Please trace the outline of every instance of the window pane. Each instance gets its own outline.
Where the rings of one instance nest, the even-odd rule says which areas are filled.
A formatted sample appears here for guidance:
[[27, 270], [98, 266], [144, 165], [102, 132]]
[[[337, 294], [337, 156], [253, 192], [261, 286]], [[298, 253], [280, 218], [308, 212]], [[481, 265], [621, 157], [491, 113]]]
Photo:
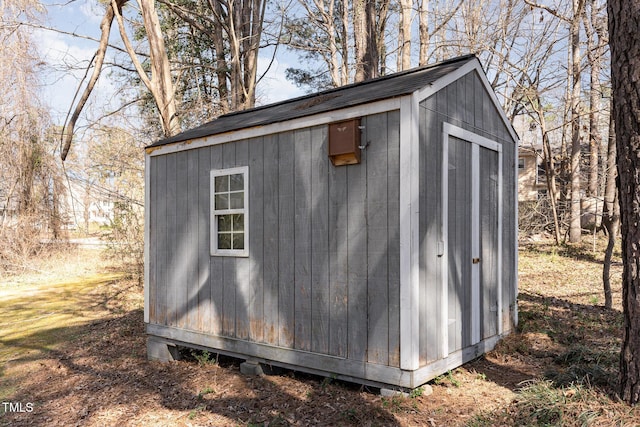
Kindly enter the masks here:
[[216, 193], [229, 191], [228, 190], [229, 186], [229, 178], [228, 174], [223, 176], [216, 176], [215, 179], [215, 191]]
[[232, 231], [231, 224], [231, 219], [232, 215], [219, 215], [218, 218], [218, 232], [230, 232]]
[[233, 249], [244, 249], [244, 233], [234, 233], [233, 236]]
[[233, 209], [240, 209], [244, 208], [244, 192], [238, 192], [236, 193], [230, 193], [230, 208]]
[[243, 174], [232, 174], [234, 175], [230, 175], [230, 191], [239, 191], [244, 190], [244, 178]]
[[217, 210], [224, 209], [228, 209], [229, 207], [228, 194], [216, 194], [215, 197], [215, 209]]
[[231, 236], [233, 236], [229, 233], [218, 233], [218, 249], [232, 249], [231, 244]]
[[233, 231], [244, 231], [244, 214], [236, 214], [234, 215], [233, 216]]

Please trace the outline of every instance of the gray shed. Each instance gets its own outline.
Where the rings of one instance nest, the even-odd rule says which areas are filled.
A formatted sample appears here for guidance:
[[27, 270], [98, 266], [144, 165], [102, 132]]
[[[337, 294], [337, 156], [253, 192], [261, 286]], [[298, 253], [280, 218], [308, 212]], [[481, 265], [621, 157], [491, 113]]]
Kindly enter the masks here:
[[413, 388], [492, 349], [500, 338], [513, 331], [517, 322], [517, 136], [499, 104], [476, 56], [463, 57], [315, 94], [223, 116], [201, 126], [149, 146], [146, 151], [145, 319], [150, 359], [170, 360], [176, 346], [199, 348], [250, 360], [382, 387]]

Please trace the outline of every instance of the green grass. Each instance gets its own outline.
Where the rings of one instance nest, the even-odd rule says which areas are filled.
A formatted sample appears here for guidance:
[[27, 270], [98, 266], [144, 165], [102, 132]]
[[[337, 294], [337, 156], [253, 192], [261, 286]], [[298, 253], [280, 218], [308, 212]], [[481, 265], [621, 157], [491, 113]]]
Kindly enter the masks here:
[[5, 364], [8, 360], [13, 360], [34, 349], [44, 349], [70, 338], [64, 335], [64, 328], [85, 323], [92, 318], [92, 310], [87, 312], [86, 307], [93, 309], [99, 308], [103, 302], [100, 297], [96, 297], [96, 290], [118, 278], [119, 274], [97, 274], [79, 279], [54, 283], [29, 284], [22, 286], [0, 286], [0, 363]]
[[64, 343], [74, 340], [82, 331], [82, 326], [95, 319], [97, 314], [105, 309], [109, 293], [109, 285], [123, 275], [114, 273], [92, 273], [82, 275], [73, 275], [67, 280], [49, 277], [45, 275], [32, 277], [22, 281], [13, 278], [0, 280], [0, 400], [4, 400], [16, 392], [19, 386], [19, 377], [6, 378], [7, 365], [10, 361], [17, 363], [38, 357], [41, 353], [56, 348]]
[[[554, 246], [548, 243], [523, 244], [519, 251], [519, 333], [508, 337], [499, 346], [499, 352], [526, 360], [544, 357], [540, 362], [545, 369], [539, 378], [521, 385], [516, 391], [516, 398], [508, 407], [476, 415], [465, 425], [479, 427], [500, 425], [509, 426], [588, 426], [640, 425], [640, 407], [631, 408], [620, 402], [616, 396], [622, 318], [620, 302], [620, 271], [619, 250], [614, 253], [614, 261], [619, 264], [613, 270], [612, 284], [614, 295], [614, 308], [610, 310], [598, 305], [603, 300], [601, 278], [604, 241], [600, 238], [596, 252], [592, 251], [591, 241], [587, 238], [582, 244]], [[535, 348], [532, 343], [546, 337], [550, 345], [545, 348]]]

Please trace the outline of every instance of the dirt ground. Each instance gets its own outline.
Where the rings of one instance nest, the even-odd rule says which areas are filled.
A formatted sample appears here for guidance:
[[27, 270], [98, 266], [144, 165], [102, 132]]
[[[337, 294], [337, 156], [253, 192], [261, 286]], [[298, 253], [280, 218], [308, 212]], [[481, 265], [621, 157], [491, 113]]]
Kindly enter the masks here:
[[[186, 359], [170, 363], [148, 362], [146, 356], [141, 290], [134, 281], [121, 279], [96, 287], [86, 301], [92, 303], [87, 322], [61, 328], [59, 342], [40, 346], [34, 336], [0, 343], [17, 351], [0, 369], [0, 425], [23, 426], [176, 426], [383, 426], [606, 425], [640, 425], [640, 411], [623, 406], [614, 396], [621, 321], [619, 289], [614, 288], [615, 310], [602, 308], [600, 252], [593, 254], [586, 247], [557, 249], [544, 242], [523, 244], [520, 253], [519, 332], [503, 340], [494, 351], [430, 382], [433, 393], [427, 396], [416, 390], [411, 396], [381, 397], [377, 389], [289, 371], [257, 377], [241, 375], [238, 360], [197, 352], [185, 352]], [[614, 274], [620, 276], [620, 264], [614, 266]]]

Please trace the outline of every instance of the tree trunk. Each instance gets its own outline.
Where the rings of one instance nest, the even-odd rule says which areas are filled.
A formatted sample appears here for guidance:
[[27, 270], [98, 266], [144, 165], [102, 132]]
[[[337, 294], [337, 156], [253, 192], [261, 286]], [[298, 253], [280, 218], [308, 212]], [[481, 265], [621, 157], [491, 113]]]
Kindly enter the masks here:
[[[602, 225], [608, 236], [608, 243], [603, 264], [603, 287], [605, 299], [605, 307], [611, 309], [612, 307], [612, 299], [610, 279], [610, 274], [611, 260], [616, 238], [619, 231], [620, 219], [620, 215], [618, 199], [616, 191], [616, 144], [615, 129], [613, 117], [613, 113], [610, 116], [609, 134], [605, 175], [606, 175]], [[613, 112], [613, 104], [610, 111]]]
[[246, 30], [243, 32], [244, 46], [243, 52], [244, 58], [244, 78], [243, 85], [245, 98], [244, 101], [244, 108], [251, 108], [255, 106], [256, 91], [258, 50], [259, 50], [265, 11], [266, 7], [266, 2], [262, 0], [253, 0], [245, 3], [242, 15], [246, 22], [242, 27]]
[[112, 0], [106, 7], [105, 14], [100, 24], [101, 36], [98, 49], [96, 53], [93, 73], [80, 99], [76, 105], [69, 121], [63, 128], [61, 157], [64, 162], [68, 154], [72, 141], [75, 125], [100, 75], [107, 49], [111, 26], [114, 18], [117, 18], [123, 42], [128, 53], [140, 78], [152, 95], [159, 112], [164, 136], [166, 137], [176, 134], [181, 130], [176, 112], [175, 88], [173, 83], [162, 31], [156, 10], [154, 0], [138, 0], [149, 45], [149, 55], [151, 71], [151, 78], [148, 77], [133, 48], [126, 34], [121, 9], [128, 0]]
[[599, 157], [601, 146], [601, 138], [599, 126], [600, 118], [600, 101], [601, 93], [600, 74], [602, 66], [602, 44], [600, 38], [595, 36], [600, 36], [599, 25], [599, 12], [594, 0], [589, 0], [589, 16], [585, 13], [583, 17], [587, 40], [587, 58], [590, 69], [589, 110], [589, 165], [587, 190], [588, 204], [587, 208], [589, 220], [591, 224], [595, 229], [598, 225], [598, 220], [597, 203], [599, 184]]
[[545, 168], [545, 173], [547, 189], [547, 194], [549, 198], [554, 224], [554, 237], [556, 245], [559, 245], [560, 241], [560, 227], [557, 208], [557, 191], [555, 173], [555, 166], [553, 160], [553, 155], [549, 139], [549, 134], [546, 128], [546, 121], [544, 117], [544, 112], [540, 111], [540, 116], [541, 128], [543, 143], [543, 149]]
[[429, 0], [421, 0], [419, 7], [419, 38], [420, 42], [419, 47], [419, 66], [427, 65], [428, 51], [430, 39], [428, 28], [428, 14]]
[[401, 15], [401, 19], [399, 27], [398, 44], [399, 42], [398, 63], [397, 70], [405, 70], [411, 68], [411, 24], [412, 4], [412, 0], [400, 0]]
[[335, 15], [335, 0], [329, 0], [328, 11], [325, 12], [324, 2], [321, 0], [318, 2], [319, 10], [323, 20], [326, 24], [329, 45], [328, 45], [330, 61], [329, 64], [328, 63], [333, 87], [337, 87], [341, 86], [340, 71], [340, 65], [338, 47], [339, 47], [336, 38]]
[[[175, 88], [173, 82], [167, 52], [165, 47], [163, 35], [155, 5], [155, 0], [138, 0], [149, 45], [151, 69], [151, 91], [160, 113], [164, 135], [167, 137], [177, 134], [180, 130], [179, 121], [176, 112]], [[131, 59], [135, 61], [138, 59], [133, 57]]]
[[[61, 141], [62, 148], [61, 153], [61, 159], [65, 161], [71, 146], [75, 125], [100, 75], [107, 48], [112, 24], [115, 14], [114, 9], [111, 5], [107, 5], [105, 13], [100, 25], [101, 32], [101, 36], [98, 49], [94, 57], [95, 62], [93, 71], [89, 81], [74, 110], [68, 123], [63, 126]], [[128, 0], [119, 0], [120, 5]]]
[[[610, 279], [610, 273], [612, 257], [616, 239], [615, 222], [619, 221], [619, 217], [617, 218], [613, 215], [613, 219], [606, 216], [603, 216], [602, 224], [606, 231], [608, 236], [608, 240], [603, 263], [603, 271], [602, 275], [603, 279], [603, 290], [605, 301], [605, 308], [610, 309], [612, 308], [612, 293]], [[618, 202], [617, 195], [614, 195], [614, 203]]]
[[[221, 111], [224, 115], [230, 111], [230, 106], [228, 81], [228, 71], [229, 67], [225, 55], [225, 45], [222, 25], [213, 25], [212, 32], [213, 43], [215, 51], [215, 62], [217, 81], [217, 86]], [[212, 1], [210, 4], [214, 15], [218, 21], [221, 21], [223, 13], [220, 1]]]
[[620, 397], [630, 404], [640, 403], [640, 244], [640, 223], [639, 219], [640, 189], [640, 103], [640, 13], [640, 3], [635, 0], [608, 0], [608, 7], [613, 99], [619, 183], [619, 199], [621, 212], [622, 254], [623, 266], [622, 289], [624, 322], [620, 364]]
[[377, 77], [378, 71], [378, 56], [375, 13], [375, 0], [353, 0], [353, 27], [354, 31], [356, 69], [354, 81], [359, 82]]
[[572, 56], [571, 65], [571, 79], [572, 83], [571, 104], [571, 133], [572, 137], [571, 152], [571, 215], [569, 235], [569, 242], [576, 243], [581, 240], [581, 187], [580, 170], [581, 150], [580, 127], [580, 108], [579, 108], [581, 85], [580, 84], [580, 21], [584, 4], [584, 0], [573, 0], [573, 18], [571, 22], [571, 42], [570, 47]]
[[350, 56], [349, 51], [348, 34], [348, 30], [350, 26], [349, 17], [349, 0], [344, 0], [340, 2], [342, 9], [341, 41], [342, 41], [341, 45], [342, 63], [343, 64], [342, 69], [341, 77], [343, 86], [349, 83], [350, 71], [349, 60]]
[[388, 14], [391, 0], [380, 0], [376, 3], [378, 4], [378, 9], [374, 9], [374, 14], [377, 14], [377, 23], [375, 18], [374, 23], [376, 29], [375, 33], [376, 35], [377, 57], [379, 71], [379, 75], [383, 76], [386, 75], [386, 67], [387, 45], [385, 41], [387, 21], [388, 21]]

